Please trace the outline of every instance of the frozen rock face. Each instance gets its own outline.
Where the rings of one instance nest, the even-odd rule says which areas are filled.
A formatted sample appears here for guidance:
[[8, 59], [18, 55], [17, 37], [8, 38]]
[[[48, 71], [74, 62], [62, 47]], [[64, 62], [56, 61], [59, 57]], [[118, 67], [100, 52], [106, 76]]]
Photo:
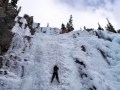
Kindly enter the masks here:
[[4, 54], [6, 52], [10, 46], [11, 41], [13, 36], [12, 32], [10, 31], [14, 25], [15, 24], [14, 20], [15, 18], [18, 14], [17, 8], [16, 10], [9, 2], [8, 4], [8, 0], [0, 0], [0, 55]]
[[[96, 32], [98, 33], [100, 37], [96, 36], [96, 35], [93, 31], [87, 32], [89, 31], [76, 31], [68, 33], [62, 34], [60, 34], [61, 30], [56, 28], [44, 27], [39, 27], [37, 23], [33, 23], [32, 29], [33, 27], [35, 31], [34, 35], [31, 34], [30, 29], [28, 26], [24, 28], [26, 24], [29, 24], [23, 16], [20, 20], [22, 24], [21, 26], [17, 21], [11, 31], [15, 34], [13, 38], [9, 49], [2, 59], [4, 59], [3, 62], [3, 66], [0, 70], [0, 90], [119, 90], [120, 88], [119, 83], [120, 85], [120, 69], [119, 71], [120, 63], [120, 36], [119, 34], [111, 33], [104, 31]], [[58, 73], [59, 73], [60, 84], [57, 83], [56, 79], [53, 80], [53, 83], [50, 83], [53, 71], [53, 67], [56, 63], [58, 65], [59, 69]], [[17, 19], [16, 17], [15, 22]], [[110, 38], [110, 40], [107, 39]]]

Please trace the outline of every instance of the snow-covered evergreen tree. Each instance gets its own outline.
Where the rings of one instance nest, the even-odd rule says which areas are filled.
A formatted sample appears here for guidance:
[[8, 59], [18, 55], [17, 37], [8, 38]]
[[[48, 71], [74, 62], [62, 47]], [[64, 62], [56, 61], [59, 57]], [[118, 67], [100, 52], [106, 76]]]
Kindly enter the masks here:
[[98, 24], [98, 30], [104, 30], [99, 23]]
[[19, 0], [11, 0], [11, 3], [13, 7], [16, 7], [16, 5], [18, 1]]
[[69, 21], [66, 26], [66, 27], [68, 31], [69, 32], [74, 30], [73, 25], [73, 18], [71, 14], [70, 17]]
[[62, 23], [61, 27], [62, 33], [67, 33], [65, 25]]
[[116, 32], [116, 31], [113, 26], [108, 19], [107, 17], [107, 21], [108, 23], [106, 29], [107, 30], [111, 32], [117, 33]]

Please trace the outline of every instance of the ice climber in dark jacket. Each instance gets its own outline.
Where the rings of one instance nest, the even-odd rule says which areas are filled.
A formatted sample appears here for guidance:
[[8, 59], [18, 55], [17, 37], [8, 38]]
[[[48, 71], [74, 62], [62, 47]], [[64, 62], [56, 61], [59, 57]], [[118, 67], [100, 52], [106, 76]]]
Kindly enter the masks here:
[[53, 69], [53, 73], [51, 81], [51, 84], [53, 80], [56, 76], [56, 78], [58, 82], [59, 83], [60, 83], [58, 75], [58, 71], [59, 69], [57, 65], [55, 65]]

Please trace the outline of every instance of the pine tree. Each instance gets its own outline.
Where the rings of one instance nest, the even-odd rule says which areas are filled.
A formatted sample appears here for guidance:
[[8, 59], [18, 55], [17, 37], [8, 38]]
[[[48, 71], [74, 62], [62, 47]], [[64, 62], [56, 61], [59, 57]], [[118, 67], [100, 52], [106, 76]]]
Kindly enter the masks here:
[[71, 14], [70, 17], [69, 22], [68, 22], [66, 27], [68, 31], [69, 32], [74, 30], [73, 25], [72, 21], [73, 22], [72, 18], [73, 18]]
[[117, 33], [114, 28], [112, 24], [110, 23], [108, 19], [107, 18], [108, 23], [106, 29], [107, 30], [111, 32]]
[[66, 33], [66, 28], [64, 24], [62, 22], [61, 29], [62, 29], [62, 33]]
[[116, 33], [120, 33], [120, 29], [116, 31], [118, 32]]
[[9, 0], [0, 0], [0, 6], [4, 6], [4, 4], [9, 2]]
[[47, 23], [47, 27], [49, 27], [49, 23]]
[[18, 15], [21, 10], [21, 5], [18, 9]]
[[99, 23], [98, 24], [98, 30], [104, 30]]
[[86, 29], [85, 25], [84, 27], [83, 27], [85, 31]]
[[5, 13], [7, 10], [9, 0], [2, 0], [2, 3], [1, 3], [4, 8], [5, 8]]
[[11, 0], [11, 5], [14, 7], [16, 7], [16, 3], [17, 5], [18, 0]]

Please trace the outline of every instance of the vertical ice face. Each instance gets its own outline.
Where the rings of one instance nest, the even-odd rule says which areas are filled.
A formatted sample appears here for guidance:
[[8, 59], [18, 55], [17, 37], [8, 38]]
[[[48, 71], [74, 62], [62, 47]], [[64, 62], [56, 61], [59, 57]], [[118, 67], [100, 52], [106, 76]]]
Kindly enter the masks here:
[[[35, 34], [33, 35], [32, 36], [29, 27], [24, 28], [26, 23], [27, 25], [27, 21], [23, 18], [21, 18], [20, 21], [22, 23], [21, 27], [17, 21], [14, 27], [13, 26], [12, 32], [15, 33], [10, 47], [7, 53], [5, 54], [4, 59], [4, 66], [0, 71], [0, 90], [55, 90], [119, 90], [120, 88], [120, 72], [119, 68], [120, 66], [120, 61], [119, 63], [120, 57], [120, 39], [120, 35], [119, 34], [109, 33], [105, 31], [96, 32], [98, 33], [100, 37], [99, 39], [93, 31], [88, 32], [84, 30], [85, 31], [75, 31], [68, 33], [62, 34], [58, 34], [62, 31], [60, 29], [48, 27], [41, 27], [34, 23], [33, 27], [35, 30]], [[59, 68], [58, 73], [60, 81], [60, 85], [54, 78], [53, 83], [50, 83], [50, 82], [53, 72], [53, 68], [55, 64], [57, 64]]]

